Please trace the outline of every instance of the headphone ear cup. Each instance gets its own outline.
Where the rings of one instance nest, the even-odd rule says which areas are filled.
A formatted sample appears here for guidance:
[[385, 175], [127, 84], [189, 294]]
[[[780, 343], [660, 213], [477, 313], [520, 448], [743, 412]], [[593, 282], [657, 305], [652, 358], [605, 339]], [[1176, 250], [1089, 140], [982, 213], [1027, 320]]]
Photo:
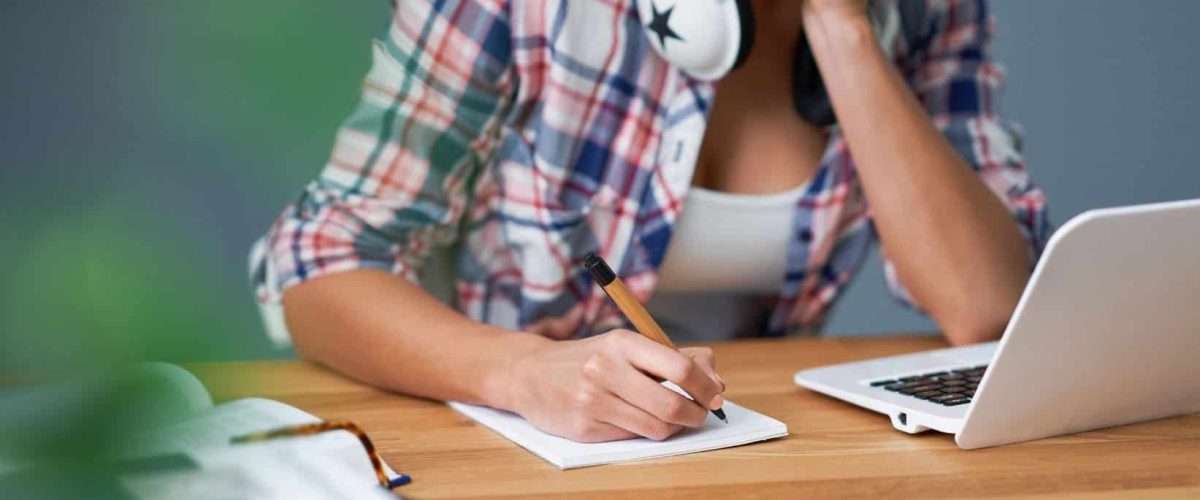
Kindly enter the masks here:
[[754, 16], [748, 0], [639, 0], [635, 2], [640, 23], [653, 51], [678, 70], [693, 78], [704, 81], [713, 81], [721, 78], [746, 59], [754, 40]]
[[741, 27], [739, 45], [737, 56], [734, 64], [731, 70], [735, 70], [744, 64], [754, 46], [756, 38], [756, 19], [751, 5], [749, 0], [735, 0], [736, 6]]
[[808, 122], [821, 127], [829, 127], [837, 124], [837, 119], [821, 73], [811, 49], [805, 33], [801, 32], [795, 47], [793, 59], [793, 104], [798, 114]]

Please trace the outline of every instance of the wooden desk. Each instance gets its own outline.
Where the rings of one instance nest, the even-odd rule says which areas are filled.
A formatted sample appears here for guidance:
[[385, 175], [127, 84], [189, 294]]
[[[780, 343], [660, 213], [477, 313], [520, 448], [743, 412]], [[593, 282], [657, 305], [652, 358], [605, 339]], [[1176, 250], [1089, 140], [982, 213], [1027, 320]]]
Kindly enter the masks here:
[[561, 471], [514, 444], [439, 403], [380, 392], [304, 362], [246, 362], [197, 365], [190, 367], [204, 380], [218, 401], [254, 395], [283, 401], [325, 418], [351, 419], [366, 429], [388, 462], [415, 479], [399, 491], [412, 498], [480, 497], [699, 498], [712, 496], [757, 497], [882, 496], [891, 497], [990, 497], [1066, 495], [1074, 498], [1145, 497], [1200, 498], [1200, 414], [984, 450], [964, 451], [957, 449], [951, 436], [932, 432], [914, 436], [894, 431], [886, 417], [798, 388], [792, 384], [792, 374], [801, 368], [940, 347], [941, 341], [932, 337], [898, 337], [883, 339], [832, 339], [736, 342], [714, 346], [730, 400], [785, 421], [792, 435], [784, 439], [736, 448], [643, 462]]

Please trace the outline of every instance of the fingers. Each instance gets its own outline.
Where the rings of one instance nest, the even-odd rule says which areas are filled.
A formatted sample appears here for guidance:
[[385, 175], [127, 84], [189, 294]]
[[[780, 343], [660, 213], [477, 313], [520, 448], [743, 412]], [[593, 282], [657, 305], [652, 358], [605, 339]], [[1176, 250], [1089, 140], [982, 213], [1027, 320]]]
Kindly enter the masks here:
[[685, 348], [681, 348], [680, 352], [693, 359], [702, 370], [708, 375], [718, 384], [721, 393], [725, 392], [726, 386], [724, 380], [717, 372], [716, 367], [715, 355], [711, 349], [706, 347], [689, 347]]
[[620, 363], [602, 361], [610, 357], [598, 353], [587, 360], [584, 365], [584, 378], [578, 382], [578, 391], [568, 403], [575, 411], [562, 432], [570, 439], [583, 442], [597, 442], [641, 436], [656, 440], [664, 440], [683, 428], [677, 424], [665, 422], [638, 408], [608, 390], [603, 383], [618, 371], [631, 372], [644, 379], [650, 384], [685, 402], [694, 409], [699, 406], [651, 381], [647, 377], [626, 364], [621, 371], [610, 368]]
[[527, 327], [526, 331], [537, 335], [555, 340], [567, 340], [570, 336], [568, 332], [558, 325], [562, 321], [558, 318], [545, 318]]
[[637, 438], [638, 434], [612, 424], [599, 421], [589, 417], [580, 417], [573, 422], [555, 426], [538, 427], [549, 433], [580, 443], [593, 443], [613, 441]]
[[662, 425], [680, 425], [690, 427], [701, 427], [707, 418], [707, 410], [701, 405], [659, 384], [621, 358], [609, 355], [596, 355], [584, 364], [584, 375], [592, 383], [602, 387], [625, 405], [630, 405], [635, 409], [656, 421], [655, 428], [648, 434], [641, 433], [651, 424], [643, 425], [636, 429], [601, 418], [654, 440]]
[[723, 401], [715, 399], [721, 392], [719, 384], [691, 358], [675, 350], [659, 344], [632, 332], [618, 330], [611, 333], [618, 348], [634, 367], [649, 374], [671, 381], [681, 388], [703, 407], [707, 409], [718, 409]]
[[[668, 423], [616, 396], [609, 393], [604, 403], [607, 409], [600, 418], [602, 422], [610, 424], [643, 437], [657, 441], [662, 441], [682, 430], [682, 425]], [[692, 403], [690, 406], [695, 407]]]
[[632, 439], [640, 436], [635, 433], [615, 425], [603, 422], [593, 421], [582, 425], [572, 436], [565, 436], [572, 440], [584, 443], [596, 443]]
[[542, 319], [526, 328], [526, 331], [548, 338], [556, 340], [567, 340], [573, 337], [577, 328], [583, 317], [583, 307], [575, 307], [569, 311], [566, 315], [559, 317], [551, 317]]

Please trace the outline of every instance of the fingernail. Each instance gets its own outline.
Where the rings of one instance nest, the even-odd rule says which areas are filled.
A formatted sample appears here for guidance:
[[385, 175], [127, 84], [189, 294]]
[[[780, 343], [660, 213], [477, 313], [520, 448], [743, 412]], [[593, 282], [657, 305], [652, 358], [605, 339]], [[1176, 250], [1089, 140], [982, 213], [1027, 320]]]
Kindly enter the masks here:
[[722, 408], [724, 401], [724, 399], [722, 395], [715, 396], [710, 404], [710, 409], [714, 409], [713, 410]]

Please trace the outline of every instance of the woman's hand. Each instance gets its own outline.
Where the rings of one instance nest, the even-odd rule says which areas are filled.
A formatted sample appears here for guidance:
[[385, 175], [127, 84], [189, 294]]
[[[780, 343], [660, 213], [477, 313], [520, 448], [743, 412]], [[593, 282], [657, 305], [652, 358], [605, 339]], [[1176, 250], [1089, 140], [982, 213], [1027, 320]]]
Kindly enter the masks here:
[[[507, 382], [506, 408], [519, 414], [543, 431], [580, 442], [599, 442], [632, 438], [640, 436], [656, 440], [665, 439], [687, 427], [701, 427], [710, 411], [723, 405], [724, 384], [716, 373], [713, 352], [706, 348], [687, 348], [677, 351], [656, 343], [632, 331], [615, 330], [604, 335], [576, 341], [546, 342], [513, 363]], [[661, 385], [658, 380], [670, 380], [694, 397], [693, 401]]]
[[564, 315], [560, 317], [550, 317], [544, 318], [530, 326], [524, 331], [555, 340], [568, 340], [574, 337], [576, 331], [582, 323], [584, 315], [582, 307], [574, 307]]

